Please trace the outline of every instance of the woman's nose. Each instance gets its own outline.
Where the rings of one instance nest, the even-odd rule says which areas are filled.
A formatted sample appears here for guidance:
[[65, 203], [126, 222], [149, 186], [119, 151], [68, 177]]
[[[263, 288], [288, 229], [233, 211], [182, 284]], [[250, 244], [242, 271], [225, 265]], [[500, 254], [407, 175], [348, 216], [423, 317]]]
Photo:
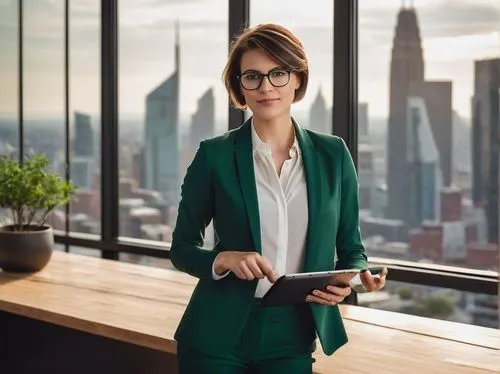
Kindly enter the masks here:
[[270, 90], [273, 88], [272, 84], [271, 84], [268, 76], [264, 76], [262, 82], [260, 86], [260, 90], [265, 92]]

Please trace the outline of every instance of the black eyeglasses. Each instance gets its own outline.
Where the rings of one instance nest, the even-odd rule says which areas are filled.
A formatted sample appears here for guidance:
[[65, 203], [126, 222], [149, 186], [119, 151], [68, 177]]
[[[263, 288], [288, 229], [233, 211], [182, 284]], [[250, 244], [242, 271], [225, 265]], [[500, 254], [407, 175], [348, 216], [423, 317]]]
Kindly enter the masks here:
[[275, 87], [281, 87], [285, 86], [289, 83], [291, 70], [280, 69], [274, 69], [270, 71], [266, 74], [254, 71], [250, 71], [238, 76], [239, 81], [244, 88], [248, 90], [254, 90], [259, 89], [263, 81], [263, 77], [267, 77], [270, 83]]

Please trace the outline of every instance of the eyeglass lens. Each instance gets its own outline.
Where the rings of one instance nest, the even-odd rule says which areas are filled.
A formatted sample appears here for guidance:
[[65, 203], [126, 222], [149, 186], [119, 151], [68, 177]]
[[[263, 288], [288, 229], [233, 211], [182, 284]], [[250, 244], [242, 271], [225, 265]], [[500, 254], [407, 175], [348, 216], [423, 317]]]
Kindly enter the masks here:
[[271, 71], [267, 74], [263, 74], [258, 72], [249, 72], [242, 75], [240, 80], [243, 87], [249, 90], [255, 89], [259, 88], [262, 83], [264, 76], [267, 76], [271, 84], [276, 87], [281, 87], [286, 85], [289, 81], [289, 72], [285, 70], [280, 69]]

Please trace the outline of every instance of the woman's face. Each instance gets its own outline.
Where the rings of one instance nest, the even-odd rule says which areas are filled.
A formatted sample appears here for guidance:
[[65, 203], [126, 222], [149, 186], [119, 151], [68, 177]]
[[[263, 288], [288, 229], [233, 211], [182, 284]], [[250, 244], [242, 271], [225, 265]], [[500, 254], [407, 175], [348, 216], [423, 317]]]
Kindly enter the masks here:
[[[300, 87], [300, 82], [295, 72], [289, 72], [273, 60], [263, 51], [259, 49], [246, 51], [242, 56], [240, 66], [241, 70], [240, 79], [241, 88], [247, 104], [254, 116], [262, 120], [270, 121], [284, 115], [289, 116], [290, 111], [290, 107], [293, 102], [296, 89]], [[258, 75], [260, 74], [271, 74], [267, 77]], [[258, 88], [254, 88], [258, 85], [261, 77], [262, 81]], [[275, 85], [271, 84], [272, 81]]]

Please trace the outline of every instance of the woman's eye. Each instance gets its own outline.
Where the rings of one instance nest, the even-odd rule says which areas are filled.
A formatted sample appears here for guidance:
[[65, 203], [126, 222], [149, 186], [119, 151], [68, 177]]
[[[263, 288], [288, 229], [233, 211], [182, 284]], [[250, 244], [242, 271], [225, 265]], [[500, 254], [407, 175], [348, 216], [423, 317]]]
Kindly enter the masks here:
[[257, 74], [247, 74], [246, 76], [245, 74], [245, 79], [248, 80], [255, 80], [259, 79], [259, 75]]
[[278, 77], [282, 76], [286, 74], [286, 72], [281, 70], [277, 70], [279, 71], [274, 71], [270, 74], [273, 76]]

